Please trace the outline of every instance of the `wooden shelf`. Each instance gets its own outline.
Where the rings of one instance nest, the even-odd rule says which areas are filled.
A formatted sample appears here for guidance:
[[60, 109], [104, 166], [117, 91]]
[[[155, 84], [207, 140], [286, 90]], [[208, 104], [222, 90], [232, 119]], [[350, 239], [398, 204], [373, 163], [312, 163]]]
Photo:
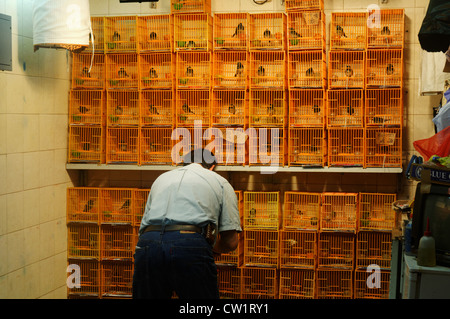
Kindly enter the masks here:
[[[402, 173], [402, 168], [372, 168], [350, 167], [333, 167], [313, 168], [297, 167], [293, 166], [289, 167], [251, 166], [229, 166], [221, 165], [216, 168], [216, 171], [239, 172], [258, 172], [270, 174], [271, 173], [307, 173], [311, 172], [318, 173], [393, 173], [395, 174]], [[143, 171], [147, 170], [158, 171], [168, 171], [176, 168], [179, 166], [163, 165], [144, 165], [110, 164], [68, 163], [66, 165], [66, 169], [71, 170], [139, 170]]]

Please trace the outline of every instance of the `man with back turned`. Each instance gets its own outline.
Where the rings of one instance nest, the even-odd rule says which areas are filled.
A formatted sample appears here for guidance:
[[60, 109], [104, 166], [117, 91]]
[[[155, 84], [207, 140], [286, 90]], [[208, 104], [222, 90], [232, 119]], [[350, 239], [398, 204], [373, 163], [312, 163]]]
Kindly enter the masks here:
[[213, 171], [217, 164], [215, 157], [209, 150], [197, 149], [192, 151], [184, 157], [182, 167], [161, 174], [153, 183], [146, 205], [139, 231], [139, 240], [136, 247], [133, 283], [133, 298], [171, 298], [174, 291], [180, 299], [198, 299], [219, 298], [217, 279], [217, 271], [214, 261], [213, 255], [233, 251], [238, 246], [238, 232], [242, 231], [240, 224], [239, 212], [235, 191], [226, 179]]

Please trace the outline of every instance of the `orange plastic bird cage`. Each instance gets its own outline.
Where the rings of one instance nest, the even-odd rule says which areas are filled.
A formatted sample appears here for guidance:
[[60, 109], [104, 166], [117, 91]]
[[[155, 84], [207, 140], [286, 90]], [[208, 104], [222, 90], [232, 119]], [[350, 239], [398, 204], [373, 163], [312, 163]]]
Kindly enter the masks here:
[[378, 12], [369, 12], [369, 22], [370, 26], [368, 26], [368, 49], [377, 48], [404, 48], [404, 43], [405, 21], [404, 8], [399, 9], [382, 9]]
[[167, 14], [160, 15], [155, 15], [137, 16], [137, 31], [138, 39], [137, 44], [138, 48], [138, 52], [157, 51], [167, 51], [171, 52], [173, 48], [173, 15]]
[[[248, 130], [249, 141], [248, 152], [248, 159], [249, 165], [255, 165], [275, 167], [284, 166], [287, 162], [288, 149], [287, 148], [287, 133], [285, 128], [281, 127], [261, 127], [257, 128], [251, 126]], [[272, 170], [271, 168], [267, 168], [268, 171]]]
[[244, 191], [244, 229], [278, 229], [281, 225], [281, 215], [280, 192], [254, 192]]
[[132, 288], [133, 272], [134, 266], [132, 262], [128, 261], [106, 261], [101, 263], [101, 273], [102, 283], [101, 290], [103, 299], [110, 298], [132, 298]]
[[368, 16], [367, 12], [331, 12], [330, 33], [330, 50], [365, 50], [367, 45], [367, 21]]
[[241, 288], [242, 272], [242, 268], [232, 267], [217, 267], [218, 286], [220, 298], [225, 299], [241, 299]]
[[317, 285], [317, 299], [351, 299], [353, 296], [353, 270], [339, 269], [319, 269], [316, 271]]
[[99, 196], [100, 202], [99, 206], [100, 224], [132, 224], [133, 220], [133, 193], [132, 189], [128, 188], [99, 188]]
[[88, 260], [77, 259], [73, 260], [68, 260], [68, 266], [72, 264], [79, 266], [79, 281], [80, 287], [67, 287], [67, 293], [69, 298], [98, 298], [100, 295], [101, 281], [100, 262], [95, 260]]
[[284, 195], [283, 230], [319, 230], [319, 222], [321, 199], [321, 193], [306, 192], [286, 191]]
[[247, 90], [214, 89], [212, 92], [213, 96], [212, 102], [211, 119], [211, 124], [215, 126], [238, 126], [243, 127], [247, 124], [248, 118], [248, 105]]
[[247, 161], [246, 146], [246, 133], [243, 127], [212, 127], [205, 129], [204, 138], [208, 143], [208, 149], [213, 152], [218, 163], [222, 165], [245, 165]]
[[92, 34], [89, 34], [89, 47], [84, 50], [84, 52], [86, 52], [103, 53], [105, 48], [104, 46], [105, 42], [104, 33], [104, 17], [92, 17], [90, 18], [91, 22]]
[[133, 52], [137, 52], [137, 27], [136, 23], [137, 17], [135, 16], [105, 16], [104, 19], [104, 31], [105, 53], [112, 53]]
[[175, 71], [176, 64], [175, 63], [175, 55], [170, 52], [156, 52], [152, 53], [143, 53], [139, 55], [139, 67], [140, 89], [171, 89], [174, 87]]
[[194, 127], [196, 120], [200, 126], [209, 126], [210, 122], [211, 103], [210, 99], [211, 91], [208, 89], [203, 89], [199, 90], [176, 90], [176, 114], [175, 122], [177, 127]]
[[286, 46], [285, 44], [286, 14], [282, 12], [277, 12], [273, 13], [249, 13], [249, 49], [252, 50], [268, 49], [273, 50], [284, 50]]
[[335, 90], [327, 90], [327, 127], [363, 127], [364, 125], [363, 118], [364, 120], [364, 90], [360, 89], [339, 89]]
[[212, 65], [211, 56], [211, 52], [177, 52], [176, 73], [176, 89], [209, 89], [211, 84]]
[[175, 15], [177, 15], [183, 13], [211, 13], [211, 0], [171, 0], [171, 13]]
[[80, 162], [101, 163], [103, 160], [103, 156], [105, 146], [104, 141], [104, 130], [102, 126], [80, 125], [71, 125], [69, 128], [68, 151], [68, 163], [75, 163]]
[[211, 86], [215, 88], [231, 88], [238, 89], [247, 88], [248, 84], [248, 61], [247, 63], [248, 53], [245, 51], [213, 51], [212, 76], [212, 81]]
[[[81, 88], [90, 89], [105, 89], [105, 55], [100, 53], [95, 53], [93, 57], [91, 53], [73, 53], [72, 70], [72, 87], [77, 89]], [[92, 69], [91, 66], [91, 60], [92, 62]]]
[[285, 72], [286, 70], [285, 51], [250, 51], [249, 76], [249, 86], [252, 88], [286, 88], [286, 79]]
[[116, 128], [107, 128], [106, 139], [106, 164], [117, 163], [133, 163], [137, 164], [139, 160], [139, 128], [114, 127]]
[[320, 50], [324, 51], [326, 47], [325, 15], [323, 10], [310, 10], [304, 11], [287, 12], [287, 31], [286, 35], [287, 41], [287, 48], [289, 51], [300, 50]]
[[241, 290], [243, 299], [276, 299], [278, 296], [278, 282], [277, 269], [269, 268], [246, 267], [242, 269], [242, 286]]
[[324, 167], [326, 163], [327, 155], [326, 132], [324, 128], [310, 127], [303, 127], [299, 128], [289, 128], [288, 145], [288, 160], [289, 166], [313, 166]]
[[335, 231], [356, 233], [357, 227], [357, 213], [358, 193], [332, 192], [326, 192], [322, 194], [322, 202], [319, 221], [320, 221], [320, 229], [323, 231]]
[[234, 250], [230, 252], [226, 253], [222, 253], [221, 255], [215, 256], [215, 261], [216, 265], [219, 265], [229, 267], [237, 267], [241, 266], [243, 262], [244, 250], [244, 235], [241, 233], [239, 233], [238, 236], [239, 237], [238, 242], [238, 247]]
[[129, 225], [121, 225], [113, 224], [109, 225], [105, 224], [101, 226], [101, 256], [102, 260], [132, 260], [134, 250], [133, 227]]
[[279, 265], [279, 232], [270, 230], [252, 230], [244, 225], [245, 228], [244, 233], [244, 265], [247, 267], [251, 266], [264, 267], [273, 267], [277, 268]]
[[153, 127], [151, 128], [141, 128], [140, 137], [140, 165], [159, 164], [163, 165], [172, 163], [171, 155], [172, 143], [171, 136], [172, 132], [172, 128], [165, 128]]
[[358, 225], [360, 231], [364, 230], [385, 231], [392, 231], [395, 226], [395, 212], [392, 205], [396, 200], [396, 194], [378, 193], [359, 193]]
[[71, 187], [67, 189], [67, 223], [74, 222], [99, 223], [99, 192], [98, 188], [86, 187]]
[[212, 50], [212, 16], [208, 13], [195, 13], [193, 14], [180, 14], [174, 15], [174, 44], [173, 46], [175, 51], [197, 50], [208, 51]]
[[318, 236], [318, 268], [325, 268], [353, 269], [354, 265], [355, 249], [355, 234], [339, 232], [333, 232], [320, 232]]
[[297, 268], [308, 268], [315, 269], [316, 265], [317, 249], [317, 232], [313, 231], [282, 230], [284, 231], [280, 231], [280, 267]]
[[67, 225], [68, 237], [68, 258], [94, 259], [99, 260], [100, 256], [100, 226], [92, 223], [70, 223]]
[[326, 111], [326, 100], [325, 89], [289, 89], [289, 127], [298, 127], [302, 126], [309, 127], [325, 127]]
[[376, 50], [367, 50], [366, 59], [366, 87], [379, 87], [383, 88], [390, 87], [402, 87], [403, 83], [403, 49], [390, 49], [386, 50], [382, 49]]
[[292, 11], [311, 10], [323, 10], [324, 8], [324, 0], [285, 0], [285, 8], [287, 12]]
[[139, 113], [140, 108], [139, 101], [139, 90], [111, 90], [106, 92], [107, 96], [106, 121], [107, 127], [132, 126], [138, 127], [140, 118]]
[[396, 126], [400, 127], [403, 123], [403, 92], [401, 88], [385, 88], [381, 89], [365, 89], [365, 123], [366, 127], [373, 127]]
[[[354, 292], [353, 299], [389, 299], [390, 285], [390, 279], [391, 275], [390, 271], [379, 271], [379, 279], [374, 277], [374, 270], [368, 272], [365, 270], [356, 269], [354, 273]], [[370, 283], [370, 286], [367, 284]]]
[[249, 89], [249, 127], [284, 127], [287, 123], [287, 105], [285, 99], [285, 90], [279, 89]]
[[364, 166], [365, 164], [364, 154], [365, 146], [364, 128], [330, 128], [327, 130], [328, 136], [327, 135], [328, 149], [328, 159], [327, 161], [329, 166]]
[[313, 299], [315, 296], [315, 290], [316, 284], [315, 275], [315, 271], [310, 269], [280, 269], [280, 276], [279, 280], [280, 284], [279, 291], [279, 299]]
[[140, 109], [139, 114], [141, 127], [160, 126], [173, 126], [174, 122], [174, 95], [173, 90], [141, 90], [139, 99], [140, 105]]
[[365, 149], [365, 167], [402, 167], [402, 128], [366, 128], [365, 133], [366, 144]]
[[357, 233], [356, 248], [356, 268], [365, 269], [372, 265], [376, 265], [381, 269], [390, 270], [391, 264], [392, 232], [361, 231], [360, 231]]
[[139, 89], [139, 73], [138, 54], [129, 53], [127, 54], [106, 54], [106, 89]]
[[133, 224], [134, 226], [139, 228], [143, 216], [145, 211], [145, 207], [147, 202], [150, 189], [134, 189], [133, 191], [133, 195], [134, 205], [132, 205], [133, 215], [133, 220], [134, 220]]
[[248, 50], [248, 13], [243, 12], [241, 13], [214, 13], [213, 30], [213, 50], [219, 50], [225, 49], [230, 50]]
[[103, 90], [97, 90], [84, 89], [80, 90], [70, 90], [69, 95], [69, 125], [75, 124], [79, 124], [102, 125], [103, 121], [105, 101], [104, 92]]
[[330, 51], [328, 61], [328, 89], [351, 88], [365, 88], [365, 52], [359, 51]]
[[326, 56], [323, 50], [317, 50], [315, 51], [290, 51], [288, 54], [288, 88], [322, 88], [326, 87]]

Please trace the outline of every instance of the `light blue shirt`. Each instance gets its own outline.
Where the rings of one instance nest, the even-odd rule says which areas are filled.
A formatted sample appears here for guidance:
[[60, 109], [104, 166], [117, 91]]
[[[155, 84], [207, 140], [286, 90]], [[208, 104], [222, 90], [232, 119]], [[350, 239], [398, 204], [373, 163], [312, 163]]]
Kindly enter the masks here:
[[194, 163], [161, 174], [154, 182], [151, 188], [147, 201], [139, 232], [141, 234], [147, 225], [162, 225], [185, 224], [196, 225], [202, 227], [211, 222], [218, 226], [219, 232], [230, 230], [242, 231], [240, 224], [240, 220], [237, 199], [234, 189], [225, 178], [214, 172], [204, 168], [200, 164]]

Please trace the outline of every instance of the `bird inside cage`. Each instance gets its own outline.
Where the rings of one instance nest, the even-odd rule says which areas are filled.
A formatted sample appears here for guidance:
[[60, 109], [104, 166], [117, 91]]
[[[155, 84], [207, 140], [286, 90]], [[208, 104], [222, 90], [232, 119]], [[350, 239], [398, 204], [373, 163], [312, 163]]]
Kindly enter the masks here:
[[119, 150], [123, 152], [127, 152], [128, 148], [128, 146], [126, 142], [122, 140], [122, 142], [121, 140], [118, 144], [119, 148]]
[[83, 67], [82, 72], [82, 77], [90, 78], [91, 77], [90, 72], [88, 67]]
[[381, 35], [390, 35], [390, 30], [388, 26], [384, 26], [381, 31]]
[[84, 106], [79, 106], [78, 111], [79, 109], [79, 113], [84, 114], [88, 113], [90, 110], [88, 107]]
[[315, 73], [313, 68], [311, 67], [307, 69], [306, 72], [306, 77], [314, 77]]
[[347, 65], [345, 69], [345, 75], [348, 77], [352, 77], [354, 73], [352, 67], [349, 65]]
[[259, 66], [257, 70], [258, 77], [259, 76], [265, 76], [265, 68], [263, 66]]
[[347, 36], [344, 31], [344, 30], [341, 26], [337, 25], [336, 26], [336, 30], [335, 28], [336, 33], [335, 31], [337, 37], [342, 38], [342, 37], [347, 38]]
[[129, 77], [128, 73], [127, 72], [124, 67], [120, 67], [118, 71], [118, 77], [121, 78]]
[[114, 111], [115, 115], [123, 115], [123, 110], [122, 106], [118, 105], [117, 105]]
[[245, 30], [244, 26], [241, 21], [235, 29], [234, 33], [233, 33], [232, 37], [239, 37], [244, 34]]
[[302, 36], [292, 27], [289, 28], [289, 33], [291, 38], [299, 38]]
[[91, 210], [94, 206], [95, 200], [93, 199], [89, 199], [85, 205], [83, 211], [84, 212], [90, 212]]
[[242, 77], [244, 74], [244, 66], [241, 62], [237, 62], [235, 77]]
[[234, 115], [236, 112], [236, 108], [234, 104], [230, 104], [228, 108], [228, 111], [229, 113]]
[[313, 112], [316, 113], [320, 113], [321, 109], [320, 106], [319, 106], [315, 104], [313, 106]]
[[386, 75], [390, 75], [394, 74], [394, 68], [393, 64], [389, 63], [388, 63], [386, 67]]
[[187, 47], [190, 48], [195, 48], [195, 42], [193, 40], [189, 40], [191, 41], [188, 41]]
[[149, 106], [149, 113], [153, 115], [159, 115], [159, 113], [156, 107], [151, 104]]
[[119, 32], [115, 31], [114, 32], [112, 38], [113, 41], [116, 42], [120, 41], [121, 36], [120, 36]]
[[186, 76], [189, 77], [193, 77], [194, 75], [194, 71], [192, 67], [190, 66], [189, 65], [186, 69]]
[[157, 39], [157, 35], [156, 32], [152, 31], [149, 35], [149, 39], [151, 40], [155, 40]]
[[152, 66], [149, 71], [149, 74], [150, 78], [158, 78], [158, 76], [156, 71]]
[[189, 113], [194, 114], [194, 113], [191, 109], [187, 103], [185, 103], [182, 105], [182, 109], [185, 113]]
[[272, 35], [270, 30], [268, 29], [267, 29], [263, 32], [263, 36], [265, 39], [269, 39], [272, 38]]

